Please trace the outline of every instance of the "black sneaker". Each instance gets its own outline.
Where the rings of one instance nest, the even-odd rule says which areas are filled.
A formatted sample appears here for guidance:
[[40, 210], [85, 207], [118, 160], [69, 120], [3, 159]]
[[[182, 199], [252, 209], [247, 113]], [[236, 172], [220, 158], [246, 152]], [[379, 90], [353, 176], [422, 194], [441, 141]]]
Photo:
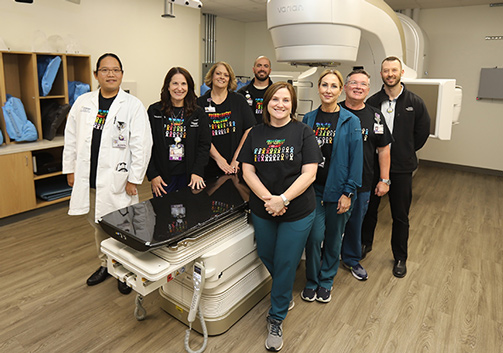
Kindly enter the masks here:
[[316, 300], [323, 303], [327, 303], [330, 302], [331, 298], [331, 288], [330, 290], [322, 287], [319, 287], [316, 293]]
[[300, 295], [301, 297], [304, 301], [313, 302], [316, 300], [316, 290], [314, 289], [308, 288], [304, 288]]
[[276, 320], [270, 317], [267, 317], [267, 324], [268, 336], [265, 342], [265, 348], [269, 351], [277, 352], [281, 350], [283, 346], [282, 327], [282, 321]]

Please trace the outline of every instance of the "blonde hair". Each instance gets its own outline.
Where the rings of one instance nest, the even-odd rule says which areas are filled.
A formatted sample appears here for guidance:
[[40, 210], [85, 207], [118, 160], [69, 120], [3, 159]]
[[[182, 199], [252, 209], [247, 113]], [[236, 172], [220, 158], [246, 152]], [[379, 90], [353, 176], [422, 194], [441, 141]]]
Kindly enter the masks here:
[[344, 86], [344, 80], [342, 75], [338, 70], [334, 69], [325, 69], [321, 74], [318, 81], [318, 86], [320, 86], [322, 79], [329, 74], [335, 74], [338, 79], [340, 84], [340, 88]]
[[231, 66], [227, 63], [223, 61], [219, 61], [213, 65], [207, 73], [205, 77], [204, 82], [208, 87], [212, 88], [212, 86], [213, 76], [216, 69], [219, 65], [221, 65], [225, 67], [229, 74], [229, 81], [227, 89], [231, 91], [232, 91], [236, 90], [237, 86], [237, 81], [233, 70]]

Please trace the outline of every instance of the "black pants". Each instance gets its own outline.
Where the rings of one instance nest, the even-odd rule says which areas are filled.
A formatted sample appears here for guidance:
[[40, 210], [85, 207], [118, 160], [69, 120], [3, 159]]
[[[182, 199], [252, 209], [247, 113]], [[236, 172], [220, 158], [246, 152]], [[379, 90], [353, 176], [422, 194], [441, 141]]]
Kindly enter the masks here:
[[[391, 185], [388, 194], [392, 218], [393, 220], [391, 242], [392, 250], [395, 260], [406, 260], [408, 255], [409, 219], [409, 212], [412, 199], [412, 173], [390, 173]], [[362, 225], [362, 244], [369, 246], [373, 243], [375, 230], [378, 218], [378, 210], [381, 198], [375, 195], [374, 190], [378, 180], [378, 176], [374, 181], [367, 212]]]

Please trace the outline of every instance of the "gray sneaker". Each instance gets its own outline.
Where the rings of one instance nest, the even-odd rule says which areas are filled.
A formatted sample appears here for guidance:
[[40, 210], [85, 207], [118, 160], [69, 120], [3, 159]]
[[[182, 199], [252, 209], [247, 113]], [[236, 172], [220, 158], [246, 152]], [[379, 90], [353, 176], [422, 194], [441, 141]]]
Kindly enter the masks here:
[[283, 346], [282, 327], [282, 321], [276, 320], [270, 317], [267, 317], [267, 324], [268, 336], [265, 342], [265, 348], [269, 351], [277, 352], [281, 350]]
[[358, 263], [354, 266], [350, 266], [342, 262], [343, 266], [344, 267], [350, 271], [355, 278], [361, 281], [364, 281], [368, 279], [368, 274], [366, 270], [364, 269], [360, 263]]

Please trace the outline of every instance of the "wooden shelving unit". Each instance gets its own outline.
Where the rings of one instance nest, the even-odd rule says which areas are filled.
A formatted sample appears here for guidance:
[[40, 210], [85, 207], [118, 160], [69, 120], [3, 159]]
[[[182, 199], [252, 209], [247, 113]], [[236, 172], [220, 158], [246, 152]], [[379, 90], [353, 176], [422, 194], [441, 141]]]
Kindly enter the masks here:
[[[60, 105], [69, 103], [68, 81], [79, 81], [91, 85], [92, 79], [90, 55], [51, 53], [39, 53], [0, 51], [0, 102], [2, 106], [6, 103], [8, 94], [21, 99], [28, 119], [35, 125], [38, 135], [37, 142], [19, 142], [11, 140], [7, 134], [5, 120], [0, 108], [0, 129], [5, 142], [0, 146], [0, 195], [0, 218], [37, 208], [68, 200], [69, 196], [53, 201], [44, 201], [36, 197], [36, 188], [38, 183], [61, 179], [61, 171], [49, 172], [45, 174], [34, 174], [33, 157], [40, 153], [50, 153], [55, 159], [60, 161], [64, 143], [64, 123], [59, 127], [55, 138], [51, 141], [43, 140], [41, 106], [55, 100]], [[51, 90], [47, 96], [41, 96], [39, 90], [37, 63], [38, 56], [61, 56], [62, 61]]]

